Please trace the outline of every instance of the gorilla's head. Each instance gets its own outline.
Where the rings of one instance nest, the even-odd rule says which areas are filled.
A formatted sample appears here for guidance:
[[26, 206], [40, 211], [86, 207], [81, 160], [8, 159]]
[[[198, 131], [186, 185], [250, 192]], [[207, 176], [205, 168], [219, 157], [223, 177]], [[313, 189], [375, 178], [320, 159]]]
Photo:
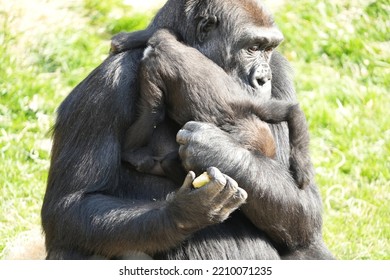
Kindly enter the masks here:
[[270, 62], [274, 49], [283, 41], [283, 35], [276, 26], [272, 17], [260, 1], [254, 0], [169, 0], [156, 17], [151, 26], [156, 27], [166, 27], [177, 32], [185, 43], [194, 47], [216, 63], [232, 76], [237, 77], [255, 93], [267, 99], [271, 96], [271, 86], [272, 74], [270, 66]]

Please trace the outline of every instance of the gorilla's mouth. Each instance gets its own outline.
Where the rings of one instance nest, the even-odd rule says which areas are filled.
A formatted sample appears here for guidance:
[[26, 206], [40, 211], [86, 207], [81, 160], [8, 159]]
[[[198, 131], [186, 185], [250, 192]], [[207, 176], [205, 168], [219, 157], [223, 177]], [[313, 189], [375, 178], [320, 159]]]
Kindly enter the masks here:
[[265, 100], [269, 100], [271, 97], [271, 93], [272, 85], [271, 80], [270, 80], [266, 82], [261, 86], [255, 89], [256, 92], [258, 96], [260, 96], [265, 102]]

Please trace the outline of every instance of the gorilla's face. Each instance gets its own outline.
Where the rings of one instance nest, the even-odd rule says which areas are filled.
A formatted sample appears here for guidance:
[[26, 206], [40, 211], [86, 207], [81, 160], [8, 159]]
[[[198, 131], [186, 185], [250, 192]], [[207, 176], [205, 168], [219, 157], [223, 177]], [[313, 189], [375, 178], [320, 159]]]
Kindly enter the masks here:
[[230, 76], [237, 77], [254, 93], [264, 100], [269, 99], [271, 95], [271, 88], [272, 74], [270, 66], [270, 59], [275, 48], [280, 44], [283, 39], [283, 35], [274, 24], [273, 20], [269, 13], [263, 8], [259, 2], [252, 0], [229, 1], [225, 2], [221, 0], [214, 0], [215, 3], [211, 7], [219, 7], [216, 9], [211, 9], [208, 5], [208, 10], [201, 13], [202, 16], [198, 16], [197, 29], [197, 33], [198, 43], [195, 47], [225, 70]]

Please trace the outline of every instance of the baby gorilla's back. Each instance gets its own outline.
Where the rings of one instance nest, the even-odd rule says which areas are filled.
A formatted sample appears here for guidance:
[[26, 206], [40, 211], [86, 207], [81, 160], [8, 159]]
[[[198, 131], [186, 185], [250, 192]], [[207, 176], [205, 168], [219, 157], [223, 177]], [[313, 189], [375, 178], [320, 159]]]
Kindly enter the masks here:
[[[248, 149], [258, 151], [266, 156], [275, 157], [275, 143], [271, 132], [267, 123], [263, 122], [256, 114], [260, 105], [250, 95], [238, 82], [229, 76], [218, 66], [195, 49], [178, 42], [172, 34], [165, 30], [160, 30], [150, 39], [140, 66], [141, 92], [141, 104], [139, 108], [139, 117], [128, 131], [126, 151], [122, 158], [131, 163], [138, 171], [152, 173], [157, 170], [156, 175], [171, 174], [173, 172], [160, 172], [168, 169], [181, 170], [175, 167], [160, 163], [167, 162], [162, 156], [157, 157], [146, 151], [145, 147], [152, 139], [159, 138], [159, 131], [154, 129], [165, 119], [165, 113], [181, 126], [192, 120], [213, 123], [229, 133], [240, 143]], [[172, 158], [172, 151], [169, 151], [169, 157]], [[177, 164], [177, 160], [168, 162]]]
[[[250, 137], [259, 139], [265, 137], [264, 141], [256, 141], [253, 145], [257, 151], [263, 149], [257, 143], [273, 143], [272, 135], [269, 129], [264, 129], [268, 124], [260, 125], [261, 119], [259, 109], [261, 105], [241, 84], [226, 73], [217, 65], [195, 49], [178, 42], [174, 35], [165, 30], [159, 30], [150, 40], [140, 67], [140, 74], [141, 104], [139, 108], [139, 117], [129, 131], [132, 135], [129, 139], [135, 139], [126, 143], [129, 149], [145, 145], [155, 127], [164, 119], [166, 114], [177, 123], [182, 126], [187, 122], [192, 120], [213, 123], [225, 130], [232, 133], [238, 130], [232, 128], [240, 123], [243, 118], [246, 125], [240, 124], [241, 128], [260, 127], [261, 133], [249, 132], [257, 135]], [[258, 125], [247, 125], [249, 121], [252, 121]], [[138, 140], [134, 135], [139, 134]]]
[[[149, 149], [148, 143], [155, 137], [161, 137], [155, 128], [168, 119], [166, 114], [181, 127], [190, 120], [212, 123], [229, 133], [240, 144], [249, 150], [253, 150], [270, 157], [275, 157], [275, 141], [267, 123], [276, 123], [287, 121], [289, 130], [290, 146], [290, 171], [300, 188], [307, 186], [311, 177], [311, 166], [308, 148], [309, 138], [305, 117], [298, 105], [285, 101], [271, 100], [264, 102], [250, 92], [249, 88], [245, 87], [243, 83], [232, 78], [218, 66], [195, 49], [180, 43], [168, 30], [160, 30], [151, 38], [140, 67], [140, 96], [139, 117], [127, 132], [126, 146], [123, 159], [135, 167], [138, 171], [152, 173], [157, 170], [156, 175], [171, 175], [180, 177], [171, 170], [182, 170], [177, 152], [170, 151], [165, 157], [156, 158]], [[149, 155], [152, 160], [138, 160]]]

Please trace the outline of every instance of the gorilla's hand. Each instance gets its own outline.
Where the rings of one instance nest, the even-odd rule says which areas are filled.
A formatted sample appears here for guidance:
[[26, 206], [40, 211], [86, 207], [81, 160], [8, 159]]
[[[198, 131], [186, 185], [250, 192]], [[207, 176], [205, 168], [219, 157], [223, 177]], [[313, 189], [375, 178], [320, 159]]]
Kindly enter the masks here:
[[213, 124], [207, 123], [190, 121], [186, 123], [178, 133], [176, 139], [180, 145], [179, 152], [183, 165], [188, 170], [193, 170], [196, 172], [201, 172], [210, 166], [214, 166], [220, 169], [222, 172], [230, 175], [227, 171], [231, 169], [237, 169], [239, 166], [243, 156], [250, 152], [241, 147], [230, 135]]
[[204, 186], [197, 189], [192, 188], [192, 182], [195, 177], [194, 171], [189, 172], [182, 186], [173, 196], [168, 198], [169, 202], [168, 210], [170, 211], [178, 228], [185, 232], [191, 232], [206, 227], [206, 226], [222, 222], [247, 199], [247, 194], [243, 189], [239, 188], [237, 183], [229, 177], [223, 174], [216, 167], [212, 167], [207, 170], [211, 181]]

